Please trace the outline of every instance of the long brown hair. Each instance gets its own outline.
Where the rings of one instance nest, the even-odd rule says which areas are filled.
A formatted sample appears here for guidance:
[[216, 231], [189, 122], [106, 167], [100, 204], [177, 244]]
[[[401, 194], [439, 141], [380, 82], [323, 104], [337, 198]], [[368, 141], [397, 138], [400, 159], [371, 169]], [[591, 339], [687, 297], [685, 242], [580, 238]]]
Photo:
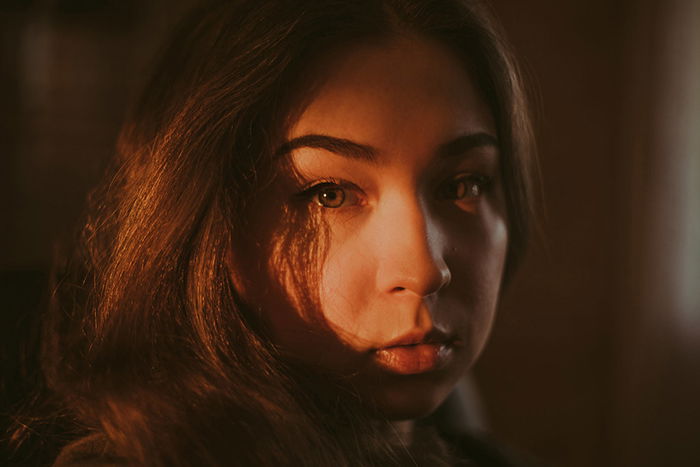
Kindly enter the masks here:
[[530, 213], [530, 184], [531, 132], [521, 80], [500, 33], [480, 6], [461, 0], [238, 0], [209, 2], [192, 12], [174, 33], [140, 99], [123, 128], [114, 165], [104, 184], [92, 194], [90, 213], [78, 243], [78, 249], [58, 281], [45, 327], [42, 362], [46, 383], [76, 427], [104, 433], [116, 451], [138, 465], [214, 465], [228, 463], [247, 465], [386, 465], [412, 455], [382, 440], [383, 431], [352, 404], [353, 396], [330, 378], [317, 378], [282, 361], [234, 287], [228, 254], [245, 228], [245, 205], [272, 176], [281, 132], [296, 102], [304, 70], [357, 41], [377, 41], [402, 31], [437, 39], [468, 65], [496, 117], [507, 206], [509, 241], [506, 276], [510, 275], [525, 245]]

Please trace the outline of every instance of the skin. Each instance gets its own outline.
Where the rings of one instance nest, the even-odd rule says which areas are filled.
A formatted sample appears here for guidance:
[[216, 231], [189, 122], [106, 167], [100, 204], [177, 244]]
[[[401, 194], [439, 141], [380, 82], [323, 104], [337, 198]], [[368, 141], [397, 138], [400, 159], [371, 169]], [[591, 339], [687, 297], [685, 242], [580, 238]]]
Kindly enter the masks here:
[[[344, 376], [365, 401], [391, 420], [411, 420], [431, 413], [445, 398], [482, 350], [490, 330], [498, 300], [508, 240], [504, 200], [499, 178], [499, 156], [492, 113], [478, 92], [466, 67], [442, 45], [423, 38], [402, 35], [380, 43], [355, 47], [313, 72], [319, 83], [286, 134], [288, 160], [297, 171], [281, 170], [274, 181], [259, 192], [251, 209], [249, 235], [234, 253], [234, 260], [245, 276], [233, 278], [246, 301], [255, 304], [275, 344], [288, 356]], [[278, 260], [284, 253], [285, 212], [290, 210], [318, 216], [327, 226], [328, 236], [317, 236], [326, 253], [319, 259], [318, 308], [310, 312], [303, 304], [303, 292], [294, 284], [295, 271]], [[389, 368], [382, 364], [381, 352], [403, 336], [419, 341], [436, 331], [449, 338], [448, 357], [432, 366]], [[348, 147], [307, 135], [324, 135], [362, 145], [363, 149]], [[406, 432], [406, 423], [396, 426]], [[308, 188], [323, 182], [322, 188]]]

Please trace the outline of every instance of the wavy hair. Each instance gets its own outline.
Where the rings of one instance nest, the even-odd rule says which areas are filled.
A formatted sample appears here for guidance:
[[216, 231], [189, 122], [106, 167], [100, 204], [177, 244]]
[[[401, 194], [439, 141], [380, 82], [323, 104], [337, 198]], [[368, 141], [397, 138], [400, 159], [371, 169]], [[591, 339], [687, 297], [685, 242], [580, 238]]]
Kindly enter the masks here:
[[[46, 382], [70, 424], [79, 431], [101, 431], [118, 452], [137, 465], [375, 465], [400, 464], [419, 455], [386, 441], [379, 426], [354, 403], [352, 394], [329, 375], [317, 375], [283, 361], [265, 336], [265, 329], [237, 293], [228, 256], [245, 229], [247, 203], [268, 183], [278, 165], [274, 153], [304, 90], [304, 70], [358, 42], [379, 41], [404, 32], [437, 39], [469, 67], [494, 114], [499, 138], [509, 233], [506, 277], [510, 276], [525, 246], [531, 210], [530, 177], [532, 140], [525, 96], [518, 70], [500, 32], [483, 8], [468, 0], [237, 0], [207, 2], [188, 15], [176, 29], [121, 133], [113, 166], [104, 183], [91, 195], [89, 213], [75, 253], [58, 280], [44, 330], [42, 368]], [[308, 251], [315, 241], [308, 230], [298, 229], [290, 237], [298, 252]]]

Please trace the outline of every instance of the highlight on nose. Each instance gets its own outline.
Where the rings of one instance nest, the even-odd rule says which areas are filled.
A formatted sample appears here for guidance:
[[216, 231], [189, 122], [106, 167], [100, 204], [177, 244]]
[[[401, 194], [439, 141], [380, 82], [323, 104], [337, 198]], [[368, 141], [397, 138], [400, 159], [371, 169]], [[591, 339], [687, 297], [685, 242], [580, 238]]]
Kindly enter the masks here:
[[382, 228], [378, 236], [380, 253], [378, 257], [380, 262], [377, 272], [378, 285], [381, 291], [397, 294], [409, 292], [422, 297], [436, 293], [451, 281], [451, 273], [443, 257], [444, 241], [437, 225], [433, 225], [420, 208], [404, 211], [403, 219], [399, 222], [389, 223]]

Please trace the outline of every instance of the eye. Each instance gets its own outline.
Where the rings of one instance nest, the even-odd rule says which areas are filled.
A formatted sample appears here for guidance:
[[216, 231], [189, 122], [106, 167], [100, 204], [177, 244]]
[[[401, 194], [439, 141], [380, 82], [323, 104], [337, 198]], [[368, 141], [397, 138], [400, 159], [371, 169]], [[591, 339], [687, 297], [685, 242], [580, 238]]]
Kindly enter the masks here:
[[333, 186], [329, 186], [318, 190], [315, 194], [314, 201], [320, 206], [328, 208], [337, 208], [343, 205], [346, 196], [344, 188]]
[[440, 196], [444, 199], [456, 201], [472, 199], [480, 197], [487, 191], [491, 184], [492, 178], [481, 174], [474, 174], [468, 173], [466, 174], [461, 174], [445, 182], [440, 188]]
[[353, 206], [361, 204], [361, 198], [358, 192], [359, 188], [354, 185], [347, 182], [335, 181], [325, 181], [316, 183], [302, 191], [299, 196], [321, 207], [335, 209], [348, 206]]

